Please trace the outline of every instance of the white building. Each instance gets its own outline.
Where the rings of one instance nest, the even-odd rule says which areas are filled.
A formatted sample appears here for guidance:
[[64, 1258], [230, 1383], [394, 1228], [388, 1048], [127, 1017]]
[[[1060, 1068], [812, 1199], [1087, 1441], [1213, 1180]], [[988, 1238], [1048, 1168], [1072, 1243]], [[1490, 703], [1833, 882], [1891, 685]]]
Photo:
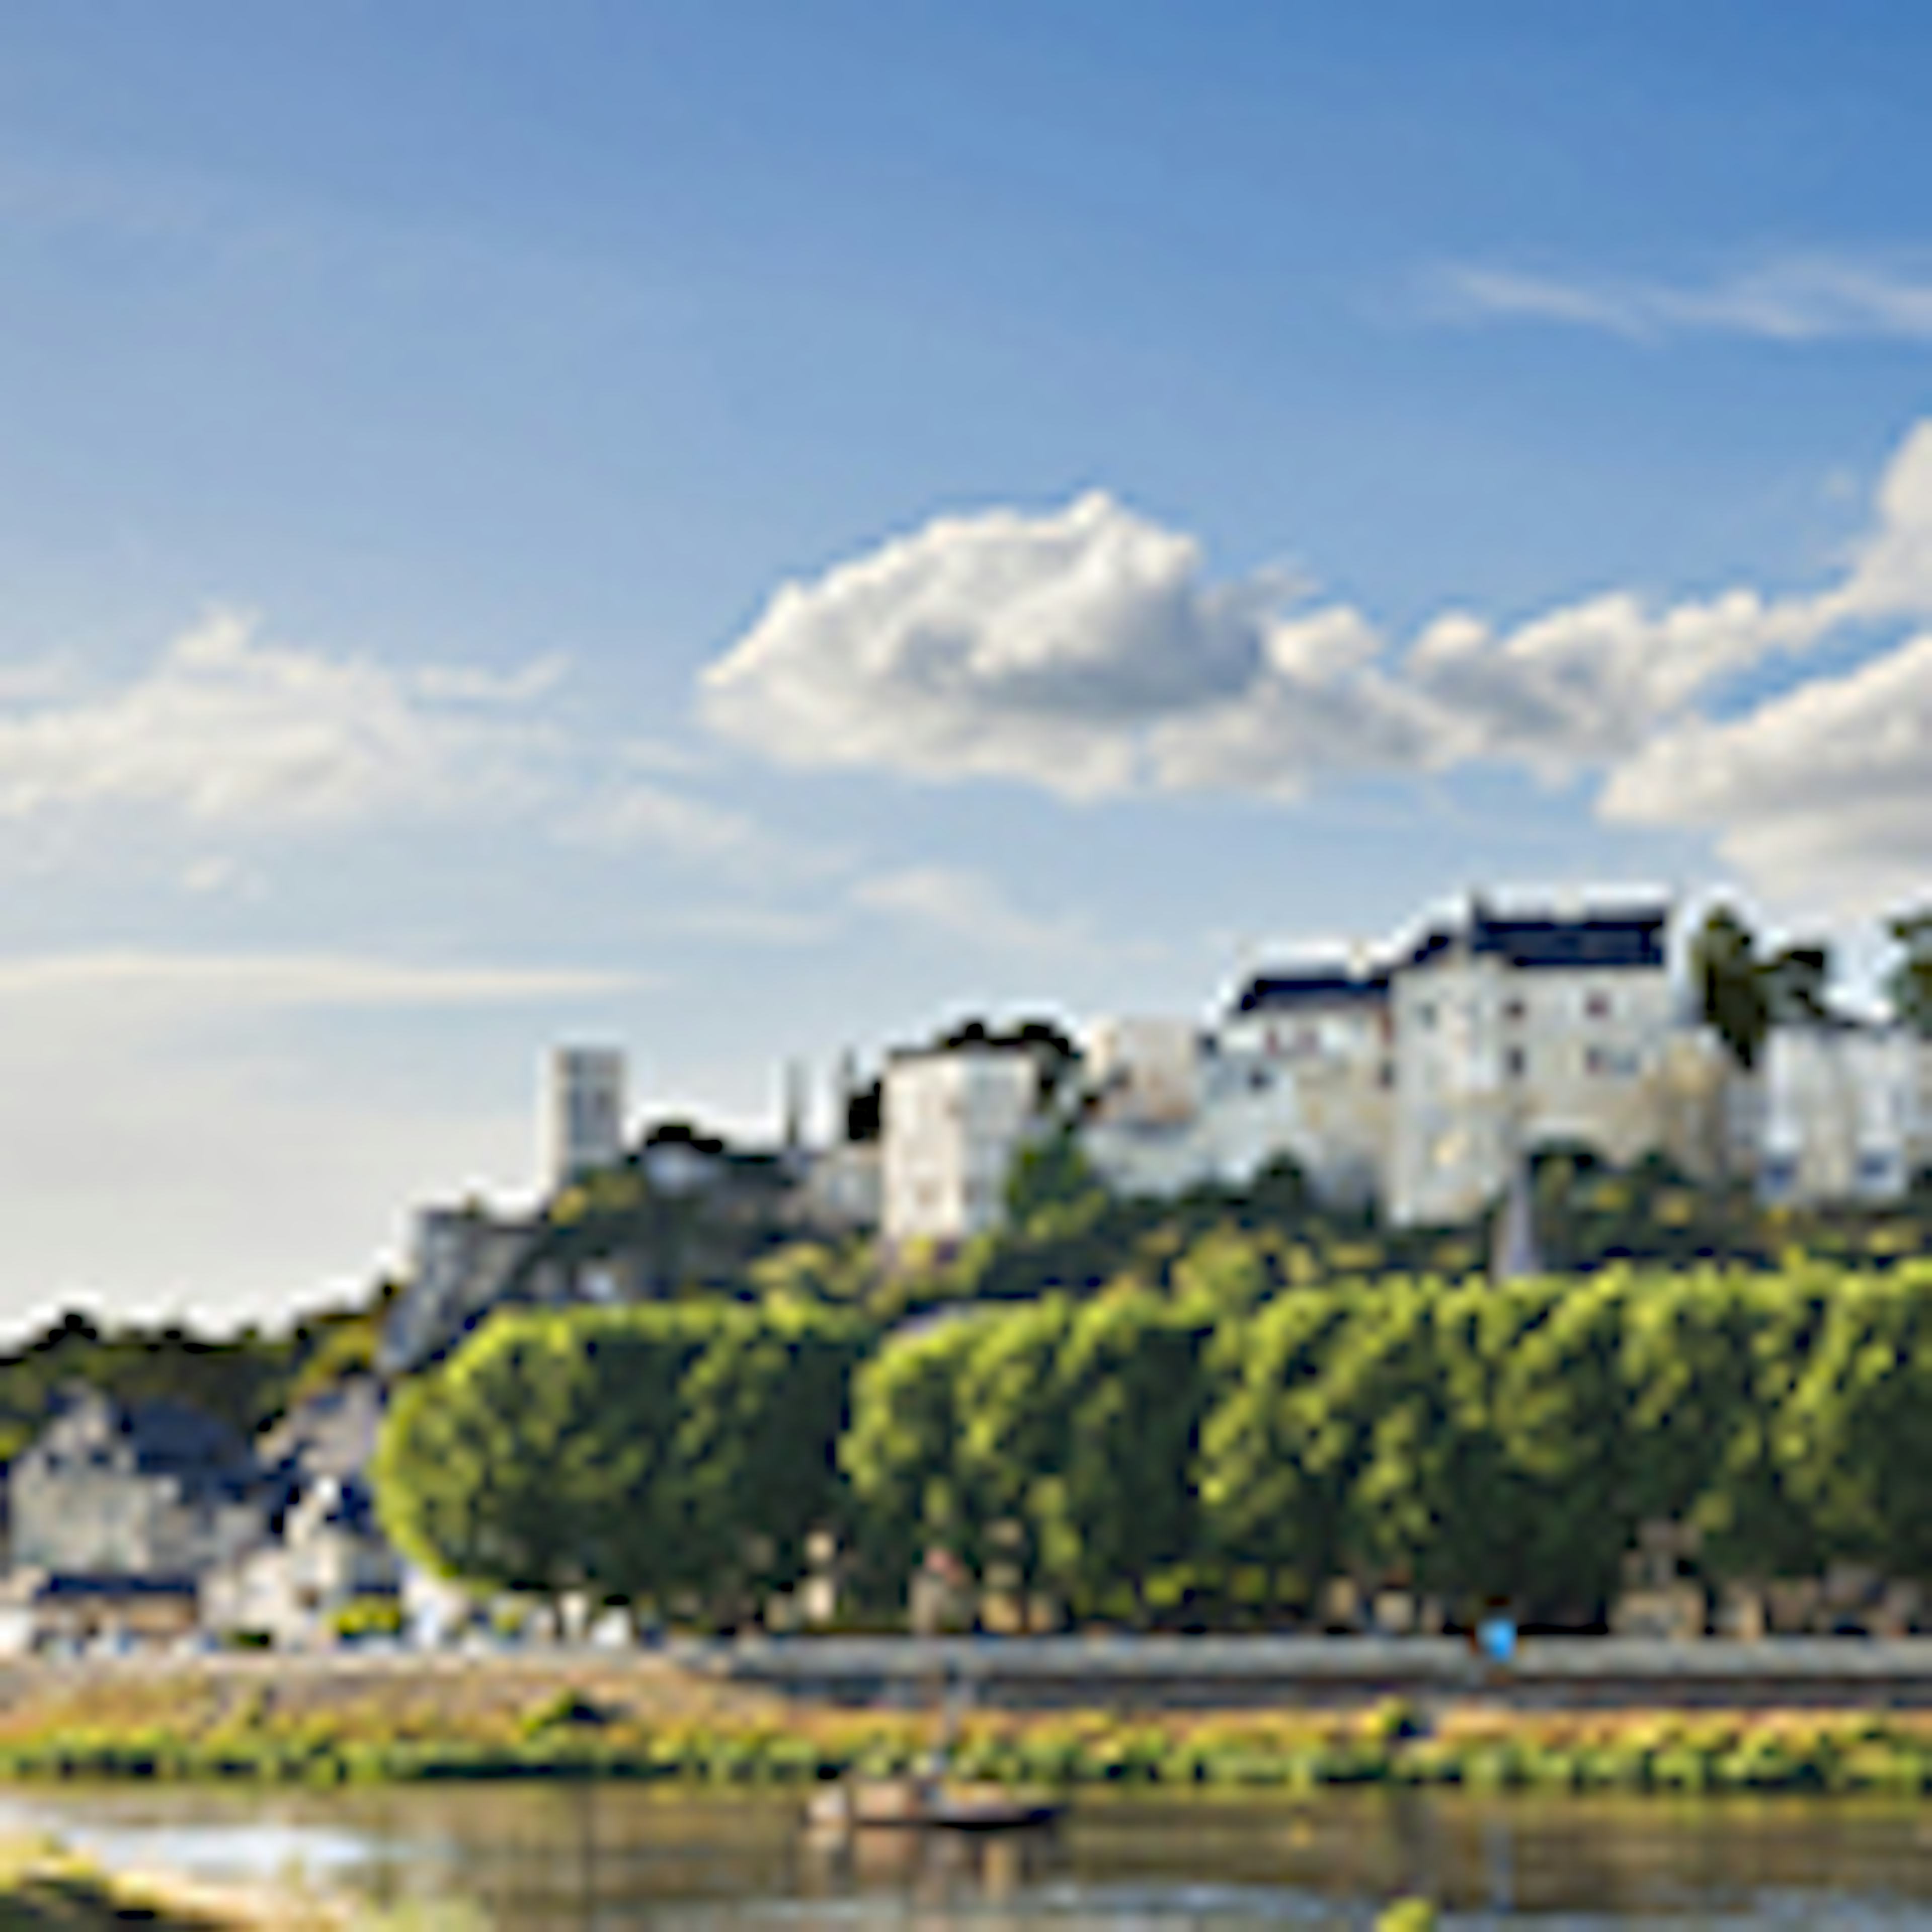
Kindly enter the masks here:
[[550, 1181], [560, 1188], [592, 1171], [614, 1165], [624, 1155], [626, 1070], [624, 1054], [615, 1048], [578, 1046], [558, 1048], [551, 1057], [545, 1124]]
[[74, 1390], [40, 1436], [14, 1461], [8, 1475], [13, 1566], [57, 1575], [197, 1580], [209, 1569], [262, 1540], [266, 1533], [265, 1503], [257, 1468], [238, 1436], [212, 1418], [179, 1403], [158, 1401], [123, 1405], [96, 1390]]
[[1400, 1225], [1466, 1221], [1500, 1196], [1519, 1161], [1538, 1147], [1579, 1144], [1620, 1165], [1668, 1144], [1676, 1074], [1670, 1048], [1687, 1024], [1668, 968], [1669, 909], [1660, 906], [1556, 914], [1498, 914], [1477, 902], [1463, 918], [1432, 926], [1392, 971], [1394, 1100], [1385, 1201], [1390, 1218]]
[[[1328, 1202], [1375, 1204], [1397, 1226], [1465, 1223], [1502, 1199], [1525, 1160], [1541, 1149], [1574, 1146], [1619, 1166], [1658, 1152], [1698, 1179], [1754, 1177], [1768, 1198], [1803, 1204], [1898, 1198], [1932, 1160], [1932, 1045], [1902, 1030], [1825, 1020], [1773, 1028], [1756, 1073], [1742, 1075], [1670, 969], [1670, 908], [1660, 901], [1504, 910], [1478, 899], [1373, 962], [1336, 956], [1252, 974], [1210, 1030], [1179, 1018], [1118, 1018], [1096, 1024], [1084, 1040], [1080, 1144], [1095, 1171], [1121, 1195], [1168, 1196], [1202, 1184], [1246, 1186], [1274, 1160], [1292, 1159]], [[883, 1213], [889, 1234], [959, 1239], [998, 1220], [1008, 1164], [1038, 1112], [1024, 1055], [982, 1046], [899, 1058], [889, 1072]]]
[[1336, 958], [1255, 974], [1241, 989], [1220, 1027], [1208, 1091], [1218, 1178], [1243, 1184], [1274, 1160], [1286, 1156], [1302, 1168], [1316, 1194], [1334, 1204], [1358, 1204], [1380, 1198], [1384, 1192], [1394, 1072], [1390, 992], [1388, 972]]
[[298, 1648], [332, 1642], [336, 1616], [358, 1600], [398, 1600], [404, 1577], [403, 1564], [377, 1527], [370, 1492], [362, 1479], [326, 1475], [311, 1484], [287, 1511], [277, 1538], [248, 1551], [208, 1576], [202, 1591], [204, 1626], [220, 1634], [248, 1633], [267, 1636], [279, 1648]]
[[806, 1167], [801, 1191], [802, 1215], [809, 1225], [830, 1234], [878, 1228], [882, 1221], [884, 1202], [883, 1148], [879, 1141], [840, 1141], [813, 1155]]
[[1833, 1202], [1881, 1202], [1902, 1198], [1910, 1185], [1916, 1161], [1922, 1042], [1904, 1029], [1822, 1019], [1772, 1028], [1761, 1050], [1755, 1120], [1758, 1190], [1768, 1203], [1809, 1207]]
[[1083, 1073], [1093, 1118], [1154, 1126], [1181, 1125], [1193, 1120], [1201, 1102], [1201, 1052], [1198, 1028], [1186, 1020], [1166, 1017], [1134, 1017], [1102, 1019], [1089, 1028], [1083, 1042]]
[[1387, 980], [1324, 961], [1255, 976], [1240, 991], [1217, 1030], [1206, 1034], [1179, 1021], [1115, 1022], [1095, 1031], [1087, 1070], [1090, 1105], [1081, 1140], [1088, 1161], [1117, 1192], [1160, 1197], [1203, 1184], [1244, 1186], [1274, 1160], [1288, 1157], [1304, 1170], [1317, 1193], [1339, 1204], [1368, 1202], [1380, 1195], [1388, 1130], [1389, 1061]]
[[962, 1240], [998, 1225], [1004, 1211], [1006, 1184], [1013, 1158], [1040, 1119], [1040, 1077], [1036, 1055], [1020, 1047], [975, 1042], [957, 1046], [896, 1054], [889, 1060], [884, 1075], [881, 1224], [886, 1240]]

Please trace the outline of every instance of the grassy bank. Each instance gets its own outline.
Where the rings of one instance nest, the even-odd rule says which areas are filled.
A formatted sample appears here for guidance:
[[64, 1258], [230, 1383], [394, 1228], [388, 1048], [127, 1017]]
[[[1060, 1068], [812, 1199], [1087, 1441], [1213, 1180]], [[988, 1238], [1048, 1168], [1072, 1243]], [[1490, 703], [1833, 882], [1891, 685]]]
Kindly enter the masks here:
[[[410, 1679], [321, 1697], [266, 1676], [80, 1680], [13, 1702], [0, 1716], [0, 1777], [26, 1779], [232, 1780], [320, 1785], [442, 1779], [598, 1777], [748, 1786], [798, 1786], [848, 1772], [886, 1774], [914, 1767], [934, 1740], [933, 1717], [800, 1706], [700, 1690], [682, 1697], [587, 1671], [578, 1683]], [[1646, 1792], [1924, 1790], [1932, 1789], [1932, 1712], [1516, 1712], [1471, 1706], [1424, 1724], [1408, 1707], [1393, 1702], [1356, 1712], [975, 1714], [962, 1726], [954, 1762], [962, 1775], [1018, 1784], [1306, 1788], [1340, 1785], [1461, 1785], [1474, 1789]]]
[[327, 1906], [289, 1894], [205, 1886], [164, 1875], [119, 1876], [109, 1874], [52, 1840], [0, 1841], [0, 1932], [82, 1932], [142, 1924], [161, 1932], [346, 1932], [350, 1922]]

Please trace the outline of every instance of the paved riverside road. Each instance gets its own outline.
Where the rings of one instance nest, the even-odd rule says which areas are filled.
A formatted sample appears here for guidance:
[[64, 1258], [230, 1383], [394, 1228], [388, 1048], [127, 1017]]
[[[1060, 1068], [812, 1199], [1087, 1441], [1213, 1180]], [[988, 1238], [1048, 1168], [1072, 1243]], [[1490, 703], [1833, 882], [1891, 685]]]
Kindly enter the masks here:
[[1107, 1706], [1209, 1708], [1279, 1704], [1354, 1705], [1389, 1695], [1432, 1702], [1484, 1700], [1534, 1708], [1693, 1705], [1736, 1708], [1866, 1706], [1932, 1707], [1932, 1637], [1890, 1640], [1843, 1637], [1676, 1642], [1598, 1637], [1525, 1639], [1508, 1666], [1493, 1666], [1456, 1639], [1269, 1636], [931, 1639], [828, 1637], [748, 1638], [693, 1652], [686, 1662], [733, 1682], [800, 1697], [872, 1706], [921, 1703], [950, 1681], [982, 1707], [1014, 1708]]
[[308, 1653], [243, 1652], [183, 1658], [151, 1651], [109, 1658], [0, 1659], [0, 1711], [82, 1684], [96, 1688], [117, 1679], [274, 1688], [277, 1694], [351, 1700], [402, 1692], [517, 1709], [560, 1689], [593, 1685], [622, 1697], [718, 1684], [863, 1706], [929, 1708], [950, 1683], [967, 1702], [986, 1708], [1229, 1708], [1270, 1706], [1358, 1706], [1396, 1696], [1426, 1708], [1476, 1701], [1544, 1708], [1667, 1707], [1932, 1708], [1932, 1639], [1778, 1638], [1754, 1643], [1578, 1637], [1525, 1639], [1507, 1668], [1493, 1666], [1455, 1639], [1280, 1636], [800, 1637], [673, 1640], [642, 1649], [554, 1646], [420, 1650], [352, 1648]]

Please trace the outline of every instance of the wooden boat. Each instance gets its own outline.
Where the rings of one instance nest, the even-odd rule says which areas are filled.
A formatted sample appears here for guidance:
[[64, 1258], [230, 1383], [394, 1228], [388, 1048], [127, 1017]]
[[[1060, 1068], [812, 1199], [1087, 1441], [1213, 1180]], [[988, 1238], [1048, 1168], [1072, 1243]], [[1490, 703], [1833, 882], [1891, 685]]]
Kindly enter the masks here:
[[949, 1668], [941, 1690], [941, 1723], [936, 1743], [919, 1774], [880, 1778], [847, 1777], [817, 1792], [806, 1806], [808, 1827], [824, 1835], [844, 1838], [860, 1831], [932, 1831], [983, 1834], [1040, 1829], [1055, 1823], [1066, 1810], [1065, 1802], [1040, 1792], [1016, 1792], [998, 1784], [951, 1778], [946, 1774], [957, 1744], [970, 1688]]
[[1042, 1828], [1056, 1822], [1066, 1810], [1064, 1802], [1040, 1794], [1016, 1793], [995, 1785], [958, 1784], [908, 1778], [844, 1780], [814, 1795], [807, 1806], [807, 1822], [816, 1830], [843, 1834], [860, 1830], [934, 1830], [979, 1833]]

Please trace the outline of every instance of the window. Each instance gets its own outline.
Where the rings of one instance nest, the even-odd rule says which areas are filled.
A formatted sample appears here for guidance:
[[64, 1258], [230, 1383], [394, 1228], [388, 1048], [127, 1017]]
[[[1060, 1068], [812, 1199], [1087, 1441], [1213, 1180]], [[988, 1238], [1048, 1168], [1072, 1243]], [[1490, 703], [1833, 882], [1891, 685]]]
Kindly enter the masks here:
[[1798, 1162], [1794, 1156], [1779, 1154], [1767, 1157], [1762, 1167], [1760, 1176], [1761, 1190], [1765, 1198], [1773, 1202], [1787, 1198], [1795, 1190], [1798, 1177]]
[[1518, 1046], [1512, 1046], [1506, 1049], [1504, 1057], [1504, 1069], [1506, 1076], [1512, 1079], [1520, 1079], [1525, 1076], [1527, 1066], [1527, 1057], [1524, 1049]]
[[1857, 1180], [1862, 1190], [1880, 1190], [1894, 1184], [1898, 1177], [1899, 1163], [1896, 1155], [1886, 1150], [1866, 1150], [1859, 1154], [1857, 1162]]
[[1521, 996], [1516, 995], [1510, 998], [1504, 1004], [1503, 1009], [1504, 1018], [1512, 1022], [1520, 1022], [1524, 1018], [1526, 1013], [1526, 1003]]
[[1603, 1019], [1609, 1017], [1611, 1012], [1611, 1002], [1608, 993], [1599, 990], [1589, 992], [1585, 999], [1585, 1012], [1587, 1017], [1592, 1019]]
[[1436, 1010], [1432, 1002], [1423, 1002], [1417, 1007], [1417, 1016], [1418, 1024], [1425, 1029], [1432, 1028], [1436, 1022]]

